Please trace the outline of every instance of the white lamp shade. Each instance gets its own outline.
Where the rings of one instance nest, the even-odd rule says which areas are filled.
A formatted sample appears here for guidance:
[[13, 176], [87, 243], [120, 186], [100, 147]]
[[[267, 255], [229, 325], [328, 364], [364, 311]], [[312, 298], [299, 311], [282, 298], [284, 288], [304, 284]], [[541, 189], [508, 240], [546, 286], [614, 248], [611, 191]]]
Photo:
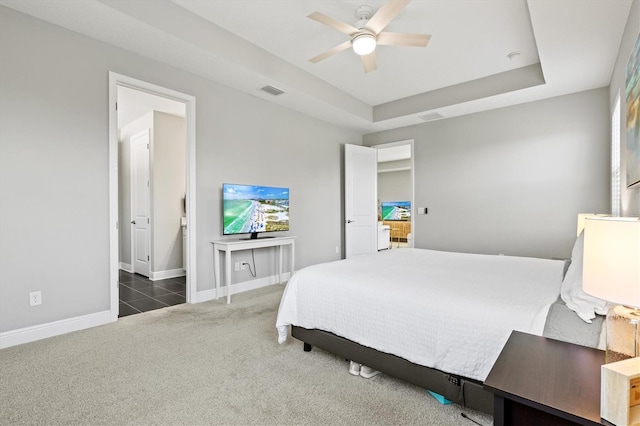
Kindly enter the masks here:
[[372, 34], [367, 33], [363, 33], [355, 36], [352, 41], [352, 46], [355, 53], [359, 55], [367, 55], [374, 51], [376, 47], [376, 37]]
[[586, 293], [613, 303], [620, 304], [636, 308], [640, 307], [640, 218], [635, 218], [605, 217], [599, 218], [585, 217], [584, 238], [583, 273], [583, 289]]
[[577, 234], [576, 234], [578, 237], [583, 230], [584, 228], [584, 222], [587, 217], [593, 218], [602, 217], [610, 217], [610, 215], [606, 214], [584, 213], [580, 213], [578, 214], [577, 223]]

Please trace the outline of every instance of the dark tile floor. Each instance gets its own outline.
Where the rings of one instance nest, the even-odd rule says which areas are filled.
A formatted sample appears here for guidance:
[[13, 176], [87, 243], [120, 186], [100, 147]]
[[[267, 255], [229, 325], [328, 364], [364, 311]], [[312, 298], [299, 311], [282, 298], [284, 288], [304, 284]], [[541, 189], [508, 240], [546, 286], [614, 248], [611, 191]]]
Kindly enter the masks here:
[[152, 281], [141, 275], [119, 270], [119, 317], [121, 317], [184, 303], [186, 303], [186, 276], [168, 279]]

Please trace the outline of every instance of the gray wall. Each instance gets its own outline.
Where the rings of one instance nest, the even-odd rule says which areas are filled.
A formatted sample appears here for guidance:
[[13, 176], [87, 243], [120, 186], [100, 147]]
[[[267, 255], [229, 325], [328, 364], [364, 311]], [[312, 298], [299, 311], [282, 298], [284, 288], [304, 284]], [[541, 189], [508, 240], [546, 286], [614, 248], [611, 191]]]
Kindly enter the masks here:
[[152, 135], [151, 162], [152, 180], [151, 184], [152, 212], [152, 232], [151, 271], [158, 273], [183, 269], [182, 229], [179, 221], [185, 214], [183, 207], [183, 199], [186, 192], [186, 139], [187, 131], [185, 118], [153, 110], [154, 121]]
[[414, 138], [415, 205], [429, 208], [429, 214], [414, 217], [417, 232], [414, 236], [416, 247], [456, 251], [546, 257], [569, 257], [575, 237], [576, 215], [581, 212], [609, 212], [609, 142], [610, 138], [608, 88], [594, 90], [511, 107], [363, 136], [366, 146]]
[[619, 51], [610, 86], [609, 99], [611, 105], [613, 105], [619, 92], [621, 96], [621, 119], [620, 123], [621, 135], [621, 184], [622, 188], [621, 193], [622, 202], [621, 211], [621, 216], [627, 216], [640, 217], [640, 183], [631, 188], [627, 188], [626, 177], [627, 163], [627, 159], [630, 155], [627, 148], [626, 121], [626, 114], [627, 112], [625, 100], [626, 69], [627, 63], [632, 52], [636, 40], [640, 33], [640, 0], [634, 0], [632, 6]]
[[382, 172], [378, 172], [378, 203], [386, 201], [411, 201], [412, 194], [411, 175], [411, 170], [399, 170], [401, 171]]
[[[0, 332], [3, 332], [109, 310], [108, 81], [108, 72], [112, 71], [196, 96], [197, 180], [197, 266], [196, 275], [199, 291], [213, 289], [212, 240], [221, 236], [221, 183], [232, 182], [290, 186], [291, 193], [291, 235], [297, 235], [297, 268], [338, 258], [334, 248], [341, 245], [341, 144], [362, 142], [360, 135], [244, 94], [191, 74], [76, 34], [5, 8], [0, 8], [0, 183]], [[42, 290], [43, 305], [29, 308], [28, 292]], [[258, 268], [273, 255], [258, 254]], [[249, 280], [248, 270], [233, 280]], [[266, 266], [258, 273], [268, 273]]]

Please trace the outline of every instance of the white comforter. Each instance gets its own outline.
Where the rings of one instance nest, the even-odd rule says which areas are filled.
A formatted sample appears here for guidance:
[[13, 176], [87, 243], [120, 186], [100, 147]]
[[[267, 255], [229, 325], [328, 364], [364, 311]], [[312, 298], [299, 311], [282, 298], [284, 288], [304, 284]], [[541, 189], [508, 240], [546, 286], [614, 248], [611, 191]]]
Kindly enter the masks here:
[[310, 329], [321, 329], [383, 352], [394, 354], [415, 363], [473, 379], [484, 381], [512, 330], [541, 335], [549, 306], [558, 298], [563, 272], [563, 261], [528, 258], [455, 253], [418, 249], [396, 249], [360, 257], [311, 266], [296, 272], [287, 285], [280, 304], [276, 325], [281, 343], [285, 341], [291, 324]]

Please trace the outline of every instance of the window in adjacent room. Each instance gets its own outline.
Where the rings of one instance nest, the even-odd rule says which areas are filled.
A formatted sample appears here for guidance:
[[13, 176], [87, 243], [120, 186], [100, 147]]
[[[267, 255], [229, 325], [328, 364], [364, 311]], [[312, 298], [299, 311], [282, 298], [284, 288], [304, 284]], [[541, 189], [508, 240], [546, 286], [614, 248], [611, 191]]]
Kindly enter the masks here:
[[612, 134], [611, 165], [611, 214], [615, 217], [620, 216], [621, 212], [621, 175], [620, 166], [621, 162], [620, 153], [620, 93], [618, 93], [613, 109], [611, 127]]

